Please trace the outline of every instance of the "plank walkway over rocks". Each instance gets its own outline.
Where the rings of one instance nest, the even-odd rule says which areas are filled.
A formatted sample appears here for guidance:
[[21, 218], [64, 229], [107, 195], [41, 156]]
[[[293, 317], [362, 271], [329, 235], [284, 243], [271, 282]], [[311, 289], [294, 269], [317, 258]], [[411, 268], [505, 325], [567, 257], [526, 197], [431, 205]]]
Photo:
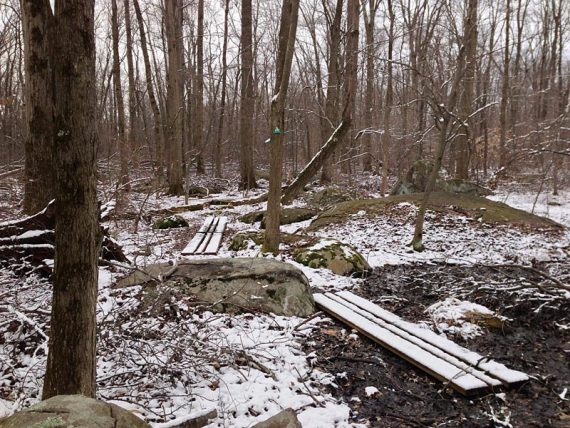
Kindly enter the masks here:
[[470, 396], [506, 387], [516, 386], [530, 380], [527, 374], [509, 368], [486, 357], [471, 351], [430, 330], [403, 320], [394, 314], [367, 300], [347, 291], [337, 293], [313, 294], [316, 304], [334, 317], [356, 329], [360, 332], [429, 374], [449, 385], [463, 395]]
[[219, 217], [215, 216], [211, 216], [206, 218], [204, 223], [186, 247], [182, 251], [182, 255], [216, 255], [221, 245], [223, 233], [227, 224], [227, 217], [223, 216]]

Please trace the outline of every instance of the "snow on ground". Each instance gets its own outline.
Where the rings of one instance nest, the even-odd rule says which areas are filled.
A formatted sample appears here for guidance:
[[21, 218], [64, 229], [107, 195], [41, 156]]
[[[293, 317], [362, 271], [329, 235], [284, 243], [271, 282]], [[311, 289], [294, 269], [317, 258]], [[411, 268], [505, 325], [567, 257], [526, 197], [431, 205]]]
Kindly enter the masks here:
[[[304, 427], [349, 427], [349, 406], [322, 392], [321, 385], [334, 384], [335, 375], [314, 370], [309, 363], [310, 357], [302, 352], [300, 344], [323, 319], [318, 317], [296, 331], [301, 319], [266, 315], [194, 313], [187, 301], [173, 300], [155, 313], [140, 307], [141, 287], [116, 290], [111, 285], [126, 271], [116, 268], [100, 269], [98, 379], [99, 396], [131, 410], [157, 424], [214, 408], [218, 409], [218, 418], [212, 426], [250, 426], [288, 407], [295, 408]], [[370, 218], [359, 212], [344, 224], [329, 226], [314, 233], [318, 236], [333, 238], [352, 245], [364, 255], [372, 266], [420, 261], [427, 262], [481, 263], [528, 262], [534, 258], [541, 260], [567, 259], [568, 254], [562, 249], [570, 243], [570, 233], [529, 232], [511, 227], [486, 225], [465, 217], [427, 213], [424, 237], [427, 251], [417, 254], [410, 250], [416, 208], [408, 203], [394, 207], [393, 216]], [[31, 276], [19, 278], [3, 270], [0, 274], [2, 301], [0, 311], [8, 313], [0, 323], [5, 338], [0, 343], [0, 418], [38, 400], [45, 365], [47, 340], [44, 334], [49, 316], [50, 295], [48, 283]], [[178, 260], [182, 248], [192, 236], [188, 231], [155, 231], [143, 219], [135, 231], [133, 220], [108, 221], [111, 232], [139, 268], [158, 261]], [[212, 205], [204, 210], [180, 213], [196, 230], [208, 215], [224, 213], [230, 219], [219, 257], [262, 256], [257, 245], [238, 253], [228, 250], [230, 235], [238, 231], [258, 228], [236, 221], [239, 215], [264, 208], [265, 204], [216, 207]], [[304, 272], [314, 288], [331, 291], [353, 288], [362, 280], [337, 276], [324, 269], [312, 269], [294, 262], [288, 252], [277, 257], [293, 264]], [[545, 195], [537, 199], [535, 211], [570, 227], [570, 194], [564, 193], [560, 206], [549, 206]], [[138, 195], [131, 201], [133, 213], [183, 205], [183, 199], [153, 195]], [[498, 193], [493, 198], [530, 211], [535, 194]], [[240, 199], [247, 195], [237, 192], [215, 195], [216, 199]], [[309, 221], [281, 227], [283, 231], [292, 232], [310, 225]], [[206, 203], [215, 196], [209, 196], [190, 203]]]

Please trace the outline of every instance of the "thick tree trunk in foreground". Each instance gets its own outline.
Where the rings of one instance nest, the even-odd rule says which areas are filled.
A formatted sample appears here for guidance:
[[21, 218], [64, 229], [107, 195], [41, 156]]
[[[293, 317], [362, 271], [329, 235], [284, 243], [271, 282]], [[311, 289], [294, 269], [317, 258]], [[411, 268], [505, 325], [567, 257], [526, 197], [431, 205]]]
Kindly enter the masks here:
[[254, 107], [253, 55], [252, 16], [252, 0], [242, 0], [241, 46], [241, 93], [240, 116], [240, 180], [239, 187], [242, 191], [257, 187], [255, 176], [255, 169], [253, 163], [253, 141], [254, 137], [253, 133]]
[[97, 135], [96, 131], [95, 68], [94, 0], [56, 1], [53, 32], [50, 49], [54, 80], [53, 90], [54, 102], [54, 168], [57, 174], [56, 201], [54, 284], [48, 359], [43, 391], [43, 399], [62, 394], [82, 394], [89, 397], [95, 397], [96, 381], [96, 301], [98, 282], [98, 269], [97, 264], [100, 240], [95, 174]]
[[205, 171], [202, 152], [203, 153], [205, 143], [204, 138], [204, 98], [203, 94], [204, 90], [204, 30], [204, 0], [198, 0], [198, 9], [197, 32], [196, 42], [197, 44], [196, 77], [196, 105], [195, 136], [194, 144], [197, 149], [196, 158], [196, 168], [197, 174], [205, 174]]
[[387, 85], [383, 119], [383, 123], [384, 131], [382, 137], [382, 176], [380, 193], [383, 197], [386, 194], [388, 189], [389, 159], [391, 139], [391, 115], [393, 100], [393, 66], [392, 62], [393, 58], [394, 34], [394, 30], [395, 18], [391, 0], [387, 0], [387, 5], [389, 18], [388, 47], [388, 55], [386, 67], [387, 73]]
[[22, 0], [22, 25], [24, 40], [25, 68], [26, 80], [25, 92], [26, 106], [26, 117], [28, 129], [25, 145], [25, 175], [23, 208], [25, 213], [30, 214], [38, 211], [54, 198], [55, 190], [55, 181], [52, 157], [52, 120], [53, 108], [50, 91], [51, 79], [51, 69], [48, 58], [48, 25], [52, 15], [49, 0]]
[[214, 173], [215, 177], [222, 177], [222, 148], [224, 125], [226, 110], [227, 78], [227, 54], [228, 36], [230, 0], [225, 0], [224, 7], [224, 27], [222, 53], [222, 68], [221, 73], [222, 73], [220, 109], [216, 142], [214, 149], [215, 167]]
[[282, 142], [285, 125], [285, 105], [289, 84], [297, 28], [299, 5], [299, 0], [284, 0], [281, 15], [279, 38], [279, 47], [277, 55], [277, 63], [275, 93], [271, 105], [270, 128], [271, 137], [270, 158], [270, 177], [267, 207], [267, 213], [265, 218], [266, 228], [263, 247], [263, 251], [278, 254], [280, 239], [280, 223], [282, 172], [282, 163], [283, 153]]

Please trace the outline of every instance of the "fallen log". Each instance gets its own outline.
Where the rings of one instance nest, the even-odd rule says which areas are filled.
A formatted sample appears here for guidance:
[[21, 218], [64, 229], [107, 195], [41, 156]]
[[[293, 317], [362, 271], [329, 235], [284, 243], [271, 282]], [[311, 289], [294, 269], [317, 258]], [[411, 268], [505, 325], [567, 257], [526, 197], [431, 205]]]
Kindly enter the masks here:
[[[55, 242], [54, 231], [56, 214], [54, 201], [51, 201], [43, 210], [31, 216], [16, 220], [0, 223], [0, 266], [13, 269], [16, 273], [21, 274], [37, 271], [43, 274], [50, 275], [52, 271], [53, 261], [55, 254]], [[106, 228], [101, 228], [102, 237], [101, 254], [102, 260], [112, 260], [124, 263], [130, 263], [119, 244], [110, 237]]]

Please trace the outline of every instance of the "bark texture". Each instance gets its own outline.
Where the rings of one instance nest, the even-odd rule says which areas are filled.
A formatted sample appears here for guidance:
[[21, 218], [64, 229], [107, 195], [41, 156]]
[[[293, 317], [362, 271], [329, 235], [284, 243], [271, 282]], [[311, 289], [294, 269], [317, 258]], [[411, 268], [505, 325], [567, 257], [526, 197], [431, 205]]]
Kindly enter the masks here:
[[241, 88], [240, 123], [240, 182], [239, 187], [242, 191], [256, 187], [255, 175], [255, 171], [253, 163], [253, 127], [255, 98], [254, 100], [253, 62], [252, 5], [252, 0], [242, 0], [241, 47]]
[[57, 395], [68, 394], [82, 394], [89, 397], [95, 397], [96, 358], [96, 301], [98, 277], [97, 265], [100, 237], [95, 173], [97, 136], [96, 128], [95, 57], [94, 20], [94, 0], [71, 0], [56, 2], [52, 37], [49, 42], [53, 69], [54, 125], [54, 168], [56, 172], [56, 202], [54, 283], [49, 348], [43, 392], [44, 399]]
[[52, 116], [53, 106], [49, 89], [51, 84], [52, 75], [49, 61], [48, 42], [49, 23], [52, 17], [49, 0], [22, 0], [22, 27], [24, 39], [25, 70], [26, 80], [25, 93], [26, 105], [27, 137], [25, 141], [25, 174], [23, 207], [25, 213], [30, 214], [38, 211], [54, 198], [55, 194], [54, 171], [52, 165]]

